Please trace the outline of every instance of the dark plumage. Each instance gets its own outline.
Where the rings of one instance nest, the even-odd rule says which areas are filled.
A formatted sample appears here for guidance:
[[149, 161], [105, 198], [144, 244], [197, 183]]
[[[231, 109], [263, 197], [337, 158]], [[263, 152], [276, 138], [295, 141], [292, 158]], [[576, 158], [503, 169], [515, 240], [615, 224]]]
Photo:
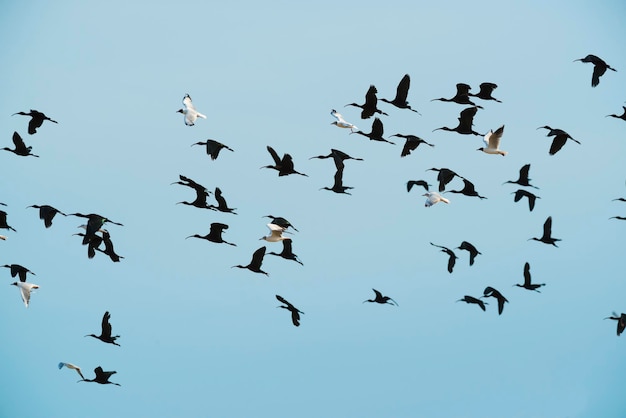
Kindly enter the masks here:
[[260, 273], [269, 276], [269, 274], [261, 269], [261, 267], [266, 250], [265, 246], [258, 248], [254, 253], [251, 260], [249, 264], [245, 266], [239, 265], [232, 266], [233, 268], [235, 267], [249, 270], [256, 273]]
[[29, 269], [18, 264], [13, 264], [7, 265], [9, 264], [1, 266], [4, 267], [9, 268], [10, 270], [11, 277], [14, 277], [19, 276], [19, 280], [22, 282], [26, 282], [27, 278], [27, 273], [29, 273], [33, 275], [37, 275], [36, 274], [29, 270]]
[[279, 295], [275, 295], [276, 299], [285, 305], [278, 306], [291, 312], [291, 316], [293, 325], [297, 327], [298, 326], [300, 325], [300, 314], [304, 314], [305, 313], [299, 310], [293, 305], [281, 296]]
[[498, 312], [500, 316], [503, 313], [504, 303], [508, 303], [508, 300], [497, 290], [492, 287], [489, 286], [485, 288], [483, 294], [485, 295], [482, 297], [493, 297], [497, 299], [498, 303]]
[[215, 190], [214, 195], [216, 200], [218, 204], [217, 206], [213, 205], [210, 205], [206, 206], [210, 209], [211, 209], [226, 213], [231, 213], [236, 215], [238, 213], [234, 212], [237, 208], [229, 208], [224, 197], [223, 198], [222, 193], [219, 187], [216, 187]]
[[226, 149], [232, 152], [234, 150], [224, 144], [217, 141], [211, 139], [207, 139], [207, 141], [203, 142], [199, 142], [192, 144], [192, 146], [197, 145], [206, 145], [206, 153], [210, 156], [212, 160], [216, 160], [219, 154], [222, 149]]
[[407, 100], [408, 95], [408, 91], [410, 87], [410, 76], [407, 74], [405, 74], [399, 83], [396, 90], [396, 97], [392, 100], [381, 98], [381, 101], [391, 104], [398, 108], [403, 109], [408, 109], [414, 112], [420, 114], [417, 110], [411, 108]]
[[358, 107], [362, 109], [361, 116], [362, 119], [368, 119], [376, 113], [380, 114], [387, 115], [387, 113], [383, 112], [377, 108], [377, 102], [378, 100], [376, 96], [377, 90], [374, 85], [370, 85], [365, 97], [365, 102], [362, 106], [356, 103], [351, 103], [344, 106], [351, 106]]
[[271, 219], [271, 223], [282, 227], [286, 229], [290, 227], [294, 229], [294, 230], [298, 232], [298, 231], [288, 220], [283, 217], [276, 217], [272, 215], [265, 215], [267, 216], [263, 216]]
[[112, 240], [111, 240], [109, 232], [105, 229], [100, 229], [102, 236], [102, 241], [105, 245], [105, 249], [103, 250], [99, 248], [99, 245], [94, 248], [97, 250], [108, 256], [114, 262], [119, 262], [123, 257], [116, 254], [114, 248]]
[[39, 209], [39, 218], [44, 221], [45, 228], [49, 228], [52, 224], [53, 219], [58, 213], [64, 216], [68, 216], [66, 214], [51, 206], [47, 205], [31, 205], [26, 208], [35, 208]]
[[532, 187], [536, 189], [538, 189], [538, 187], [531, 185], [529, 176], [530, 164], [525, 164], [519, 171], [519, 176], [517, 180], [513, 181], [510, 180], [503, 183], [504, 184], [510, 183], [513, 184], [517, 184], [521, 186], [528, 187]]
[[550, 244], [557, 247], [556, 242], [561, 241], [561, 239], [553, 238], [551, 235], [552, 219], [550, 215], [544, 223], [543, 228], [543, 234], [541, 238], [532, 237], [528, 240], [533, 240], [542, 242], [546, 244]]
[[85, 382], [93, 382], [101, 384], [111, 384], [121, 386], [120, 384], [108, 381], [112, 375], [118, 373], [115, 371], [105, 371], [99, 366], [94, 369], [95, 377], [94, 379], [82, 379], [78, 382], [84, 381]]
[[475, 94], [468, 93], [469, 96], [477, 97], [483, 100], [492, 100], [501, 103], [501, 101], [497, 99], [492, 96], [492, 92], [498, 87], [495, 83], [485, 82], [480, 84], [480, 88], [479, 93]]
[[613, 71], [618, 71], [611, 67], [603, 60], [595, 55], [590, 54], [585, 57], [580, 59], [574, 60], [574, 62], [579, 61], [586, 63], [592, 63], [594, 66], [591, 83], [591, 87], [596, 87], [599, 83], [601, 76], [605, 74], [606, 70], [609, 69]]
[[26, 146], [23, 140], [20, 135], [16, 132], [14, 132], [12, 137], [14, 145], [15, 145], [15, 149], [11, 149], [7, 147], [1, 149], [12, 152], [19, 156], [28, 156], [39, 157], [39, 156], [31, 153], [32, 146]]
[[106, 311], [103, 316], [101, 326], [101, 334], [98, 336], [94, 334], [90, 334], [85, 336], [90, 336], [100, 340], [105, 343], [113, 344], [117, 346], [120, 345], [114, 341], [121, 336], [112, 336], [112, 328], [109, 322], [110, 316], [110, 312]]
[[354, 188], [350, 186], [343, 186], [343, 169], [337, 169], [334, 176], [334, 183], [332, 187], [323, 187], [319, 190], [327, 190], [335, 192], [333, 193], [352, 195], [346, 191]]
[[469, 304], [475, 304], [479, 306], [483, 311], [487, 311], [485, 306], [487, 303], [478, 298], [473, 297], [468, 295], [466, 295], [461, 299], [457, 300], [457, 302], [459, 301], [463, 301]]
[[405, 138], [405, 143], [401, 152], [401, 157], [404, 157], [410, 155], [412, 151], [418, 148], [419, 144], [425, 144], [431, 146], [429, 147], [434, 147], [434, 145], [429, 143], [422, 139], [414, 135], [395, 134], [390, 137], [398, 137]]
[[532, 211], [534, 208], [536, 199], [540, 199], [541, 198], [532, 193], [522, 189], [519, 189], [515, 192], [511, 192], [515, 194], [514, 198], [514, 202], [516, 202], [520, 201], [524, 197], [528, 199], [529, 210]]
[[440, 248], [442, 252], [446, 253], [449, 257], [447, 268], [448, 272], [452, 274], [455, 263], [457, 258], [458, 258], [452, 250], [448, 248], [443, 246], [437, 245], [431, 242], [430, 244], [433, 246]]
[[445, 168], [430, 168], [425, 171], [438, 171], [437, 179], [439, 183], [438, 190], [440, 192], [444, 192], [446, 185], [450, 183], [455, 177], [460, 177], [458, 178], [465, 179], [453, 171], [449, 169]]
[[196, 234], [187, 237], [186, 239], [191, 237], [208, 240], [208, 241], [216, 243], [224, 243], [232, 246], [236, 246], [236, 244], [223, 240], [222, 235], [224, 230], [228, 229], [228, 225], [221, 223], [213, 222], [210, 226], [210, 232], [203, 236]]
[[379, 118], [375, 118], [372, 124], [372, 128], [370, 133], [366, 133], [362, 131], [358, 130], [350, 133], [351, 134], [358, 134], [366, 137], [373, 141], [386, 142], [392, 144], [396, 144], [388, 140], [383, 137], [384, 131], [383, 123]]
[[456, 95], [449, 99], [441, 97], [437, 99], [433, 99], [430, 101], [436, 101], [453, 102], [458, 104], [467, 105], [471, 105], [482, 109], [482, 107], [477, 105], [469, 99], [469, 91], [471, 88], [468, 84], [462, 83], [456, 83]]
[[554, 136], [549, 152], [549, 155], [554, 155], [566, 144], [567, 139], [570, 139], [576, 143], [581, 144], [579, 141], [573, 138], [566, 132], [560, 129], [554, 129], [546, 125], [536, 129], [545, 129], [550, 130], [546, 136], [551, 137], [549, 136]]
[[44, 121], [47, 120], [54, 123], [59, 123], [56, 121], [51, 119], [43, 113], [36, 110], [31, 109], [29, 113], [23, 112], [19, 112], [12, 114], [14, 115], [18, 114], [19, 115], [30, 116], [31, 118], [28, 125], [28, 133], [32, 135], [36, 133], [37, 128], [41, 127]]
[[299, 172], [294, 169], [293, 159], [290, 154], [285, 153], [281, 159], [276, 152], [270, 145], [266, 147], [272, 157], [274, 161], [275, 165], [267, 165], [260, 168], [269, 168], [273, 169], [277, 171], [279, 176], [284, 176], [292, 174], [296, 174], [309, 177], [308, 175]]
[[612, 316], [603, 319], [609, 319], [616, 320], [617, 322], [617, 336], [620, 336], [622, 332], [626, 329], [626, 314], [622, 313], [618, 316], [614, 311], [612, 315]]
[[368, 302], [383, 304], [388, 304], [398, 306], [397, 302], [396, 302], [391, 298], [387, 296], [383, 296], [381, 292], [375, 289], [371, 289], [375, 292], [375, 297], [374, 299], [370, 299], [363, 301], [363, 303]]
[[478, 251], [474, 245], [466, 241], [462, 241], [461, 245], [456, 249], [460, 249], [468, 251], [470, 256], [469, 260], [469, 264], [471, 267], [474, 263], [476, 255], [483, 254], [479, 251]]
[[426, 191], [429, 191], [430, 184], [423, 180], [409, 180], [407, 183], [407, 193], [408, 191], [409, 193], [413, 186], [419, 186], [423, 187]]
[[7, 216], [8, 216], [7, 212], [0, 210], [0, 228], [3, 229], [8, 229], [13, 231], [16, 232], [16, 230], [12, 227], [7, 224]]
[[527, 261], [524, 266], [524, 272], [523, 270], [524, 279], [524, 283], [522, 284], [515, 284], [514, 286], [520, 287], [529, 290], [539, 292], [541, 291], [537, 290], [540, 287], [545, 286], [545, 283], [537, 284], [531, 283], [530, 265]]
[[454, 190], [446, 191], [450, 193], [462, 194], [469, 197], [477, 197], [481, 199], [486, 199], [486, 197], [482, 196], [481, 196], [476, 192], [474, 184], [472, 183], [468, 180], [464, 178], [463, 179], [464, 187], [460, 190]]
[[346, 153], [336, 149], [331, 149], [330, 154], [326, 155], [320, 155], [309, 158], [310, 159], [322, 159], [333, 158], [335, 165], [337, 170], [343, 170], [345, 166], [344, 161], [350, 159], [359, 161], [363, 161], [363, 158], [358, 158], [352, 157]]
[[620, 115], [614, 114], [610, 114], [605, 117], [611, 117], [620, 119], [624, 121], [626, 121], [626, 107], [624, 106], [622, 106], [623, 110], [623, 113]]
[[292, 240], [290, 239], [285, 239], [281, 241], [283, 245], [283, 251], [282, 249], [281, 253], [270, 252], [266, 253], [269, 254], [282, 257], [282, 258], [295, 261], [301, 265], [303, 265], [303, 263], [299, 260], [297, 255], [292, 252]]
[[474, 106], [465, 109], [460, 112], [458, 119], [459, 123], [455, 128], [444, 127], [438, 128], [433, 130], [433, 132], [437, 130], [443, 130], [447, 131], [456, 132], [460, 134], [468, 135], [485, 136], [473, 130], [473, 119], [477, 112], [478, 107]]

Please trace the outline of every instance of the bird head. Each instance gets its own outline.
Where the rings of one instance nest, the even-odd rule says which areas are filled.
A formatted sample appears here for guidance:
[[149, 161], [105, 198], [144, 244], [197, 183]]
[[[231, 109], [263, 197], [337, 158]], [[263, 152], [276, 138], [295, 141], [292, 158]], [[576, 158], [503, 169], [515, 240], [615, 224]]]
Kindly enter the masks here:
[[177, 113], [184, 113], [184, 110], [182, 109], [180, 109], [175, 112]]
[[18, 285], [18, 283], [16, 282], [14, 282], [9, 285], [19, 286]]

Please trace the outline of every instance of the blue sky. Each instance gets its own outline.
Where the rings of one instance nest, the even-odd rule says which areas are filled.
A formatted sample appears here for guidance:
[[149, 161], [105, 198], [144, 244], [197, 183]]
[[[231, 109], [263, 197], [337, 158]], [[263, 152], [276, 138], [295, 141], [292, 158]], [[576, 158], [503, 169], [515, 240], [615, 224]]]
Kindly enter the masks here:
[[[0, 152], [4, 174], [0, 199], [16, 232], [2, 230], [0, 264], [22, 264], [37, 274], [28, 280], [40, 285], [26, 310], [7, 268], [1, 271], [7, 288], [0, 293], [3, 366], [0, 416], [50, 416], [383, 417], [623, 417], [626, 411], [622, 398], [624, 337], [615, 336], [616, 323], [602, 318], [626, 311], [623, 251], [624, 222], [609, 217], [626, 215], [624, 203], [611, 200], [626, 195], [624, 121], [604, 116], [620, 112], [626, 98], [626, 57], [623, 52], [625, 6], [620, 2], [476, 2], [323, 2], [298, 6], [285, 2], [187, 3], [183, 5], [111, 2], [104, 4], [62, 1], [1, 5], [3, 55], [0, 147], [9, 146], [16, 130], [40, 159]], [[422, 116], [379, 102], [386, 137], [398, 133], [418, 135], [433, 144], [400, 159], [401, 146], [374, 142], [331, 125], [333, 107], [366, 132], [372, 124], [346, 103], [361, 103], [370, 84], [377, 86], [379, 98], [393, 98], [398, 81], [407, 73], [412, 77], [408, 101]], [[430, 100], [454, 95], [456, 83], [468, 83], [475, 94], [485, 81], [499, 84], [493, 95], [503, 103], [481, 101], [473, 126], [480, 133], [506, 125], [501, 147], [509, 153], [505, 158], [476, 152], [482, 138], [432, 130], [453, 125], [464, 106]], [[49, 204], [65, 212], [99, 213], [125, 226], [107, 225], [122, 261], [116, 264], [101, 254], [90, 260], [76, 233], [83, 219], [58, 216], [46, 230], [31, 204]], [[269, 277], [230, 267], [246, 263], [260, 245], [279, 253], [282, 245], [258, 240], [267, 233], [267, 214], [286, 217], [300, 230], [292, 234], [293, 249], [305, 265], [266, 255], [263, 266]], [[437, 181], [430, 167], [448, 167], [473, 182], [485, 200], [447, 193], [451, 203], [426, 208], [420, 187], [406, 193], [407, 180]], [[237, 216], [175, 204], [193, 198], [193, 190], [172, 184], [181, 173], [213, 190], [218, 186]], [[346, 161], [343, 184], [354, 187], [350, 196], [318, 189], [333, 184], [334, 166], [330, 160], [308, 160], [336, 148], [365, 161]], [[519, 168], [528, 163], [538, 200], [534, 211], [512, 199]], [[59, 361], [76, 363], [90, 379], [96, 366], [118, 371], [111, 380], [123, 386], [76, 383], [76, 372], [55, 367]], [[462, 250], [452, 275], [446, 271], [447, 257], [429, 242], [453, 248], [466, 239], [482, 251], [471, 268]], [[466, 295], [480, 296], [487, 285], [499, 289], [509, 301], [500, 317], [493, 299], [484, 311], [456, 300]], [[278, 177], [274, 171], [258, 168], [272, 163], [266, 146], [291, 155], [301, 176]], [[612, 66], [596, 88], [590, 86], [592, 66], [573, 60], [595, 53]], [[570, 142], [551, 157], [544, 124], [565, 130], [582, 144]], [[102, 315], [107, 309], [121, 348], [82, 336], [99, 332]], [[186, 92], [206, 118], [187, 128], [177, 111]], [[40, 109], [59, 124], [45, 123], [34, 136], [26, 133], [28, 119], [13, 112]], [[213, 221], [230, 225], [224, 236], [234, 247], [184, 237], [207, 233]], [[212, 161], [194, 142], [216, 139], [235, 149]], [[278, 293], [305, 312], [297, 329], [274, 297]], [[532, 241], [550, 215], [559, 248]], [[539, 294], [512, 286], [521, 282], [524, 263], [530, 263], [533, 281], [546, 284]], [[361, 303], [373, 296], [372, 287], [395, 299], [399, 307]], [[462, 188], [457, 178], [446, 190]]]

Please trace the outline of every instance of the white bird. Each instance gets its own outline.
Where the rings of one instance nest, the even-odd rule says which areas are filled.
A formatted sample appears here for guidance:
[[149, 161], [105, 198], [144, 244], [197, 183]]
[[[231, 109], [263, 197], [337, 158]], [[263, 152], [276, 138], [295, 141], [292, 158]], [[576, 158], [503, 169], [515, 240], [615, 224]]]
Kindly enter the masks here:
[[270, 235], [259, 238], [269, 242], [278, 242], [284, 240], [290, 240], [291, 238], [282, 235], [285, 230], [286, 229], [276, 224], [270, 223], [266, 225], [270, 230]]
[[28, 308], [30, 299], [31, 290], [34, 289], [38, 289], [39, 287], [38, 285], [26, 282], [20, 282], [22, 281], [18, 282], [15, 282], [10, 285], [12, 285], [17, 286], [20, 290], [22, 299], [26, 307]]
[[504, 124], [494, 132], [491, 130], [484, 136], [483, 140], [486, 146], [476, 149], [484, 152], [484, 153], [491, 154], [499, 154], [504, 156], [508, 153], [499, 149], [501, 139], [503, 134]]
[[188, 93], [186, 94], [182, 101], [185, 107], [184, 109], [180, 109], [176, 112], [181, 113], [185, 116], [185, 124], [188, 126], [193, 126], [195, 122], [198, 117], [205, 119], [207, 118], [205, 115], [198, 112], [192, 102], [192, 100]]
[[61, 362], [58, 364], [58, 368], [61, 369], [65, 366], [66, 367], [70, 369], [76, 370], [77, 372], [84, 381], [84, 377], [81, 371], [80, 367], [70, 363]]
[[346, 121], [340, 113], [339, 113], [334, 109], [331, 110], [331, 115], [335, 117], [337, 121], [330, 123], [340, 128], [349, 128], [353, 133], [355, 129], [359, 129], [356, 126]]
[[0, 240], [5, 240], [8, 238], [6, 236], [2, 235], [0, 235]]
[[447, 204], [451, 203], [450, 202], [449, 199], [445, 198], [438, 193], [436, 192], [428, 192], [422, 195], [427, 197], [427, 199], [425, 203], [425, 207], [429, 207], [441, 201]]

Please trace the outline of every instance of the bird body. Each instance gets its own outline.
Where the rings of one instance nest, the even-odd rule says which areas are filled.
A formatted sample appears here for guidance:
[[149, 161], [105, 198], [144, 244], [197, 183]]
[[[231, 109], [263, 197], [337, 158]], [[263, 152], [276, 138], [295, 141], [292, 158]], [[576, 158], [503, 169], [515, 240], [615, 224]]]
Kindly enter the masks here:
[[78, 381], [93, 382], [101, 384], [111, 384], [121, 386], [121, 385], [117, 383], [111, 382], [109, 380], [112, 375], [118, 373], [115, 371], [105, 371], [99, 366], [94, 369], [95, 377], [94, 379], [83, 379]]
[[115, 341], [120, 337], [119, 335], [115, 336], [112, 335], [112, 327], [109, 321], [110, 317], [110, 312], [106, 311], [103, 316], [101, 324], [101, 334], [97, 336], [97, 335], [93, 334], [85, 335], [85, 336], [90, 336], [100, 340], [105, 343], [113, 344], [117, 346], [121, 346]]
[[461, 245], [456, 249], [460, 249], [468, 251], [470, 256], [469, 260], [469, 264], [471, 267], [474, 263], [476, 255], [483, 254], [479, 251], [478, 251], [474, 245], [466, 241], [462, 241]]
[[351, 195], [346, 191], [354, 188], [350, 186], [343, 186], [343, 169], [337, 169], [334, 176], [334, 183], [332, 187], [323, 187], [319, 190], [327, 190], [332, 191], [339, 194], [346, 194]]
[[24, 281], [15, 282], [10, 284], [18, 287], [20, 291], [21, 297], [24, 303], [26, 308], [28, 308], [30, 300], [31, 292], [34, 289], [39, 289], [39, 286], [37, 284], [29, 283]]
[[623, 110], [623, 113], [620, 115], [614, 114], [610, 114], [605, 117], [611, 117], [620, 119], [626, 121], [626, 106], [622, 106]]
[[498, 312], [500, 316], [503, 313], [504, 303], [508, 303], [508, 300], [497, 290], [492, 287], [489, 286], [485, 288], [483, 294], [485, 295], [482, 297], [493, 297], [497, 299], [498, 303]]
[[282, 235], [286, 229], [278, 225], [272, 223], [268, 223], [267, 226], [270, 230], [270, 235], [259, 238], [268, 242], [276, 242], [284, 240], [290, 240], [291, 238]]
[[537, 189], [539, 188], [530, 184], [529, 172], [531, 164], [525, 164], [519, 171], [519, 176], [517, 180], [513, 181], [510, 180], [503, 183], [504, 184], [509, 183], [513, 184], [517, 184], [521, 186], [530, 187]]
[[401, 152], [401, 157], [404, 157], [410, 155], [412, 151], [416, 150], [420, 144], [425, 144], [431, 147], [434, 147], [434, 145], [427, 142], [421, 138], [414, 135], [395, 134], [390, 137], [398, 137], [405, 138], [405, 143]]
[[337, 149], [331, 149], [330, 154], [326, 155], [320, 155], [309, 158], [310, 159], [320, 159], [333, 158], [335, 165], [337, 170], [343, 170], [345, 166], [344, 160], [352, 160], [363, 161], [363, 158], [358, 158], [352, 157], [346, 153]]
[[207, 208], [215, 210], [226, 213], [231, 213], [236, 215], [236, 211], [235, 213], [236, 208], [229, 208], [224, 197], [223, 196], [220, 188], [216, 186], [214, 194], [216, 200], [217, 200], [218, 204], [217, 206], [213, 205], [208, 205]]
[[483, 140], [486, 146], [486, 147], [477, 148], [478, 150], [488, 154], [492, 154], [505, 156], [509, 152], [500, 150], [499, 148], [504, 129], [504, 125], [494, 131], [491, 130], [485, 135]]
[[340, 128], [350, 129], [352, 132], [356, 129], [358, 129], [355, 125], [346, 121], [341, 114], [334, 109], [331, 110], [331, 115], [337, 119], [337, 120], [331, 123], [331, 124], [336, 126]]
[[551, 235], [552, 219], [550, 215], [544, 223], [543, 228], [543, 234], [541, 238], [532, 237], [528, 240], [533, 240], [542, 242], [546, 244], [550, 244], [557, 247], [556, 242], [561, 241], [561, 239], [553, 238]]
[[435, 129], [432, 131], [441, 130], [455, 132], [466, 135], [484, 136], [479, 133], [473, 130], [473, 119], [477, 112], [478, 107], [474, 106], [465, 109], [460, 112], [458, 119], [459, 123], [455, 128], [443, 127]]
[[3, 229], [8, 229], [13, 231], [16, 232], [16, 230], [12, 227], [8, 225], [7, 220], [8, 215], [7, 212], [0, 210], [0, 228]]
[[383, 296], [381, 292], [375, 289], [371, 289], [375, 292], [375, 297], [374, 299], [370, 299], [363, 301], [363, 303], [367, 302], [383, 304], [388, 304], [398, 306], [397, 302], [391, 298], [387, 296]]
[[186, 237], [188, 238], [193, 237], [207, 240], [211, 242], [218, 243], [224, 243], [232, 246], [236, 246], [236, 244], [223, 240], [222, 235], [224, 230], [228, 229], [228, 225], [221, 223], [213, 222], [210, 226], [210, 232], [206, 235], [202, 236], [197, 234]]
[[438, 187], [438, 191], [442, 193], [445, 189], [445, 186], [448, 184], [456, 177], [463, 179], [463, 177], [458, 175], [458, 174], [451, 170], [446, 168], [430, 168], [425, 171], [438, 171], [437, 179], [439, 183]]
[[190, 146], [199, 145], [206, 145], [206, 152], [211, 158], [211, 160], [216, 160], [219, 154], [222, 149], [226, 149], [233, 152], [234, 150], [222, 143], [211, 139], [207, 139], [207, 141], [202, 142], [196, 142]]
[[282, 239], [283, 249], [281, 253], [269, 252], [266, 254], [276, 255], [288, 260], [291, 260], [295, 261], [301, 265], [303, 265], [303, 263], [299, 260], [297, 255], [293, 253], [292, 248], [292, 240], [288, 239], [284, 239], [283, 241]]
[[23, 140], [20, 135], [15, 131], [12, 138], [15, 148], [16, 149], [11, 149], [7, 147], [1, 149], [12, 152], [19, 156], [28, 156], [39, 157], [39, 156], [31, 153], [32, 146], [26, 146]]
[[184, 121], [187, 126], [194, 126], [195, 122], [197, 118], [201, 118], [206, 119], [207, 117], [203, 114], [198, 112], [192, 102], [192, 98], [187, 93], [182, 100], [184, 107], [176, 112], [184, 114]]
[[492, 92], [498, 87], [495, 83], [487, 82], [482, 82], [479, 87], [479, 93], [475, 94], [468, 93], [468, 95], [473, 97], [477, 97], [483, 100], [490, 100], [495, 101], [501, 103], [501, 101], [497, 99], [492, 96]]
[[476, 192], [474, 184], [472, 183], [468, 180], [464, 178], [462, 178], [464, 185], [463, 189], [459, 190], [455, 190], [445, 191], [451, 193], [462, 194], [469, 197], [477, 197], [481, 199], [486, 199], [486, 197], [482, 196], [481, 196]]
[[10, 270], [11, 277], [14, 277], [19, 276], [19, 280], [22, 282], [26, 282], [27, 277], [27, 273], [29, 273], [33, 275], [37, 275], [35, 273], [31, 271], [27, 268], [21, 265], [17, 264], [9, 264], [1, 266], [4, 267], [9, 268]]
[[545, 283], [538, 284], [534, 283], [531, 282], [530, 266], [528, 262], [526, 262], [524, 266], [524, 283], [522, 284], [515, 284], [514, 286], [520, 287], [529, 290], [539, 292], [541, 291], [537, 290], [540, 287], [545, 286]]
[[271, 223], [282, 227], [286, 229], [290, 227], [294, 229], [296, 231], [298, 231], [288, 220], [283, 217], [276, 217], [271, 215], [270, 215], [263, 216], [271, 219]]
[[18, 114], [19, 115], [30, 116], [31, 118], [28, 125], [28, 133], [32, 135], [36, 133], [38, 128], [42, 126], [43, 122], [47, 120], [54, 123], [59, 123], [56, 121], [51, 119], [43, 113], [33, 109], [31, 109], [29, 113], [23, 112], [19, 112], [12, 114], [14, 115]]
[[26, 208], [35, 208], [39, 209], [39, 218], [44, 221], [45, 228], [48, 228], [52, 225], [52, 221], [56, 214], [60, 214], [64, 216], [68, 216], [66, 214], [51, 206], [47, 205], [31, 205]]
[[422, 195], [427, 197], [425, 204], [425, 207], [430, 207], [439, 202], [442, 202], [448, 204], [450, 203], [450, 200], [440, 195], [439, 193], [435, 192], [428, 192]]
[[372, 124], [372, 128], [370, 133], [366, 133], [359, 130], [350, 133], [355, 133], [366, 137], [373, 141], [386, 142], [391, 144], [395, 143], [388, 140], [383, 137], [384, 131], [383, 123], [379, 118], [375, 118]]
[[381, 101], [391, 104], [398, 108], [403, 109], [407, 109], [419, 114], [417, 110], [411, 108], [407, 100], [409, 88], [410, 88], [410, 76], [407, 74], [405, 74], [399, 83], [396, 89], [396, 97], [392, 100], [381, 98]]
[[264, 256], [266, 251], [266, 247], [264, 246], [256, 250], [253, 254], [251, 262], [247, 266], [239, 265], [232, 266], [232, 268], [236, 267], [238, 268], [247, 269], [253, 272], [258, 273], [265, 274], [263, 275], [269, 276], [269, 274], [261, 269], [262, 264]]
[[362, 119], [368, 119], [376, 113], [380, 114], [387, 115], [387, 113], [383, 112], [377, 108], [377, 102], [378, 100], [376, 96], [377, 90], [374, 85], [370, 85], [365, 97], [365, 102], [362, 106], [356, 103], [351, 103], [344, 106], [351, 106], [358, 107], [362, 109], [361, 116]]
[[456, 83], [456, 95], [449, 99], [441, 97], [442, 98], [433, 99], [430, 101], [436, 101], [453, 102], [458, 104], [475, 106], [479, 108], [483, 108], [477, 105], [469, 99], [469, 92], [471, 88], [468, 84], [462, 83]]
[[268, 165], [260, 168], [269, 168], [273, 169], [277, 171], [279, 176], [284, 176], [292, 174], [296, 174], [309, 177], [308, 175], [297, 171], [294, 168], [293, 160], [290, 154], [285, 153], [281, 159], [275, 150], [270, 146], [265, 147], [272, 157], [274, 161], [274, 165]]
[[292, 321], [293, 325], [297, 327], [298, 326], [300, 325], [300, 314], [304, 314], [303, 312], [298, 309], [293, 305], [281, 296], [279, 295], [275, 295], [276, 299], [285, 305], [278, 306], [291, 312]]
[[609, 319], [616, 320], [617, 322], [617, 336], [620, 336], [622, 332], [626, 329], [626, 314], [624, 313], [620, 313], [622, 314], [618, 316], [614, 311], [613, 315], [603, 319]]
[[579, 141], [573, 138], [566, 132], [560, 129], [554, 129], [546, 125], [536, 129], [546, 129], [550, 132], [545, 136], [551, 137], [549, 136], [555, 136], [550, 146], [549, 155], [555, 155], [565, 144], [568, 138], [577, 143], [581, 144]]
[[613, 71], [618, 71], [609, 65], [603, 60], [595, 55], [590, 54], [585, 57], [580, 59], [574, 60], [574, 62], [579, 61], [586, 63], [592, 63], [594, 66], [591, 83], [592, 87], [596, 87], [599, 83], [601, 76], [605, 74], [606, 70], [609, 69]]
[[423, 187], [426, 191], [429, 191], [430, 184], [423, 180], [410, 180], [408, 181], [407, 182], [407, 193], [408, 191], [409, 193], [413, 186], [419, 186]]

